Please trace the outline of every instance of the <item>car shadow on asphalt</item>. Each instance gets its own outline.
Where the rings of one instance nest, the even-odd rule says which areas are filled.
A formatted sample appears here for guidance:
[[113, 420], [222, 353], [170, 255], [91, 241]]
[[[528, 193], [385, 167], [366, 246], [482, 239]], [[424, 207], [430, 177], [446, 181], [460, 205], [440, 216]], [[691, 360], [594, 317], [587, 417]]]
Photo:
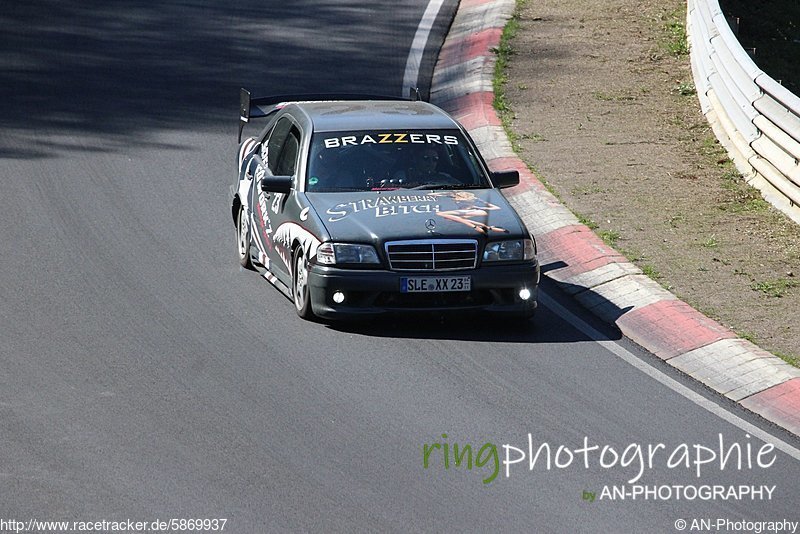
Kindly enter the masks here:
[[[326, 324], [328, 328], [337, 331], [368, 336], [410, 339], [455, 340], [483, 342], [528, 343], [573, 343], [591, 341], [619, 340], [623, 337], [620, 331], [613, 323], [603, 322], [580, 305], [572, 296], [588, 289], [568, 284], [558, 284], [544, 275], [540, 285], [539, 307], [533, 320], [526, 321], [497, 317], [484, 313], [450, 315], [417, 313], [393, 316], [381, 316], [356, 322], [338, 322]], [[608, 300], [600, 299], [600, 305], [604, 310], [604, 316], [614, 319], [626, 313], [628, 309], [620, 309]], [[574, 324], [576, 317], [583, 325]]]

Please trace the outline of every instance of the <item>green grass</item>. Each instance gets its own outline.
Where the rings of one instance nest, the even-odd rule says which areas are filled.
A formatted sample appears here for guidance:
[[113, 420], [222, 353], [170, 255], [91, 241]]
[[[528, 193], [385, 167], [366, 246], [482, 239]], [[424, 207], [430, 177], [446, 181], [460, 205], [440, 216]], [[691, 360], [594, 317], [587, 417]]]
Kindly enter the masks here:
[[650, 265], [644, 264], [641, 268], [643, 273], [650, 278], [657, 281], [663, 276], [659, 273], [656, 269]]
[[685, 25], [682, 21], [671, 21], [666, 26], [666, 30], [669, 37], [667, 44], [668, 51], [674, 56], [684, 56], [688, 55], [689, 51], [686, 32]]
[[789, 355], [779, 352], [775, 352], [774, 354], [789, 364], [796, 367], [800, 367], [800, 357], [796, 356]]
[[770, 209], [770, 204], [764, 200], [759, 191], [747, 183], [715, 139], [705, 138], [702, 150], [709, 160], [722, 170], [720, 188], [727, 193], [724, 200], [717, 206], [720, 210], [735, 214], [742, 213], [762, 212]]
[[570, 191], [573, 196], [577, 196], [588, 195], [606, 192], [606, 190], [597, 186], [582, 186], [580, 187], [575, 187]]
[[523, 134], [520, 139], [529, 140], [535, 142], [540, 142], [547, 141], [547, 140], [543, 135], [536, 133], [531, 133], [527, 134]]
[[599, 237], [609, 246], [613, 248], [616, 246], [617, 242], [621, 237], [619, 233], [613, 230], [605, 230], [598, 232]]
[[723, 165], [729, 161], [726, 151], [712, 134], [702, 139], [700, 146], [700, 153], [713, 160], [718, 165]]
[[725, 171], [722, 176], [722, 181], [721, 185], [722, 189], [728, 192], [728, 197], [718, 206], [721, 210], [732, 213], [764, 212], [770, 209], [770, 204], [763, 198], [758, 190], [746, 183], [742, 176], [732, 164], [724, 165]]
[[735, 333], [741, 338], [751, 342], [752, 343], [758, 345], [756, 336], [752, 332], [744, 331], [736, 331]]
[[682, 82], [674, 87], [673, 92], [681, 96], [694, 96], [696, 93], [696, 88], [693, 82]]
[[761, 197], [748, 196], [740, 196], [736, 202], [721, 206], [723, 210], [733, 213], [738, 213], [757, 212], [768, 211], [770, 208], [770, 204]]
[[580, 223], [586, 226], [591, 230], [595, 230], [599, 228], [599, 226], [597, 223], [590, 219], [578, 214], [575, 215], [577, 216], [579, 223]]
[[772, 298], [781, 298], [790, 290], [796, 287], [800, 284], [797, 280], [784, 278], [759, 282], [754, 282], [751, 286], [752, 290], [761, 292]]
[[592, 94], [595, 99], [601, 101], [633, 101], [637, 98], [624, 92], [612, 93], [605, 92], [601, 91], [594, 91]]
[[523, 150], [519, 142], [520, 137], [509, 127], [506, 131], [506, 135], [511, 145], [512, 151], [518, 154], [523, 151]]
[[[507, 133], [510, 133], [509, 123], [513, 118], [513, 113], [506, 99], [505, 90], [508, 80], [506, 72], [511, 57], [515, 52], [511, 43], [519, 29], [520, 12], [528, 0], [517, 0], [515, 10], [511, 18], [504, 28], [501, 35], [500, 43], [493, 51], [496, 56], [496, 62], [494, 68], [493, 84], [494, 98], [493, 105], [498, 114], [501, 121], [505, 128]], [[512, 147], [514, 144], [514, 140], [512, 140]]]
[[679, 213], [675, 215], [674, 215], [669, 218], [668, 223], [671, 228], [677, 228], [679, 227], [679, 223], [681, 223], [685, 221], [685, 217], [683, 214]]
[[731, 191], [737, 190], [739, 188], [739, 184], [740, 174], [734, 169], [728, 169], [722, 176], [722, 188]]
[[702, 243], [701, 244], [702, 247], [707, 248], [716, 248], [720, 245], [716, 239], [715, 235], [712, 235]]
[[662, 13], [660, 17], [663, 33], [663, 40], [662, 45], [669, 55], [677, 57], [686, 57], [689, 53], [689, 48], [686, 30], [686, 14], [685, 7], [668, 13], [666, 12]]

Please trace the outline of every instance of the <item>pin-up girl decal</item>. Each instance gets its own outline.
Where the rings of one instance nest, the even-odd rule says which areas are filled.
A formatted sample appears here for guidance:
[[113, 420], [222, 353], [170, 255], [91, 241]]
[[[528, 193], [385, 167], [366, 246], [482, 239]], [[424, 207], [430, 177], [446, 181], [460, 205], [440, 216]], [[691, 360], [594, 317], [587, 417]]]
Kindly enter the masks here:
[[[507, 229], [488, 225], [489, 212], [501, 209], [502, 208], [477, 198], [472, 192], [466, 191], [454, 191], [450, 192], [433, 193], [432, 196], [443, 197], [449, 197], [459, 206], [458, 209], [438, 211], [437, 215], [445, 218], [468, 226], [481, 233], [486, 234], [490, 232], [508, 233]], [[472, 220], [477, 218], [483, 219], [484, 222]]]

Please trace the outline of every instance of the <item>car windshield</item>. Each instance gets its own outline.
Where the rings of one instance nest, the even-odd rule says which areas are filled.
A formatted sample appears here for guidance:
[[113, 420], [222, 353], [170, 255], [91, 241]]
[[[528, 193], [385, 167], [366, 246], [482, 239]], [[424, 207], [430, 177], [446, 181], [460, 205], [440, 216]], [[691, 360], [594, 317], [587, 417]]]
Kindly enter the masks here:
[[312, 137], [309, 157], [306, 188], [308, 192], [373, 191], [405, 189], [474, 189], [491, 187], [487, 178], [470, 146], [459, 130], [388, 131], [384, 130], [316, 133]]

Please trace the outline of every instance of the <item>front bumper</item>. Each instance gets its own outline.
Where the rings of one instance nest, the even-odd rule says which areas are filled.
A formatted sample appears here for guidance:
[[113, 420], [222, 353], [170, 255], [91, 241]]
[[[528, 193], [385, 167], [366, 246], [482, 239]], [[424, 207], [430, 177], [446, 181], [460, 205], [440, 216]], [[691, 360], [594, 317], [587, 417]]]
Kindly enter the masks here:
[[[537, 295], [540, 273], [538, 261], [506, 265], [502, 264], [483, 266], [472, 270], [437, 272], [400, 272], [381, 270], [345, 269], [314, 264], [310, 266], [308, 280], [312, 309], [317, 316], [324, 318], [353, 318], [365, 315], [421, 312], [436, 312], [481, 311], [518, 317], [529, 317], [533, 315], [537, 306]], [[466, 292], [404, 293], [400, 292], [401, 278], [420, 276], [466, 276], [471, 277], [471, 290]], [[334, 302], [333, 294], [340, 291], [345, 297], [341, 304]], [[524, 301], [519, 294], [521, 289], [528, 289], [531, 296]]]

